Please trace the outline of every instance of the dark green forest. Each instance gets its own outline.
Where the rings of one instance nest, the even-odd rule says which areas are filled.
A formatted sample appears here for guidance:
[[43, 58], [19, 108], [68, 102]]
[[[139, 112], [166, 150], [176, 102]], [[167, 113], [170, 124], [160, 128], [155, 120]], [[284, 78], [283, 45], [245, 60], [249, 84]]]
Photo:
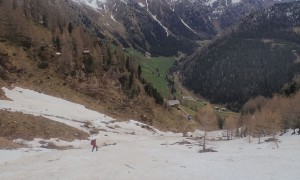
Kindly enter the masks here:
[[251, 14], [235, 29], [230, 33], [217, 39], [206, 48], [203, 49], [187, 59], [182, 67], [183, 81], [184, 85], [189, 88], [207, 98], [214, 103], [219, 103], [226, 104], [228, 108], [238, 111], [242, 105], [250, 98], [260, 95], [270, 97], [276, 93], [280, 92], [285, 84], [291, 82], [296, 74], [300, 72], [300, 33], [294, 29], [300, 27], [300, 3], [291, 3], [289, 4], [278, 4], [268, 10]]

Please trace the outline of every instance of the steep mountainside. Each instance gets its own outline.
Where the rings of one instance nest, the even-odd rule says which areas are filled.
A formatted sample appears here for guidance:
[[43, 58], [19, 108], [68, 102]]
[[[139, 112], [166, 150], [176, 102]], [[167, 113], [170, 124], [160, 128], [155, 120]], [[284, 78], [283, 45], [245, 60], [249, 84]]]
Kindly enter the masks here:
[[[277, 2], [284, 2], [289, 0], [109, 0], [72, 0], [78, 8], [85, 9], [86, 12], [90, 12], [90, 17], [103, 29], [108, 31], [116, 41], [126, 47], [131, 46], [142, 51], [150, 52], [153, 55], [162, 55], [169, 56], [176, 55], [178, 51], [186, 53], [191, 53], [198, 46], [197, 41], [205, 39], [211, 39], [236, 23], [251, 12], [265, 8], [270, 6]], [[92, 13], [93, 10], [98, 13]]]
[[139, 80], [134, 62], [134, 57], [127, 56], [122, 48], [113, 46], [110, 42], [110, 33], [92, 22], [88, 17], [90, 13], [80, 9], [72, 3], [65, 1], [54, 1], [28, 0], [22, 1], [0, 0], [0, 87], [14, 85], [23, 87], [58, 96], [85, 105], [90, 108], [98, 110], [120, 119], [137, 119], [149, 124], [155, 125], [164, 129], [181, 129], [181, 125], [186, 123], [184, 119], [178, 110], [169, 111], [161, 105], [157, 105], [144, 91], [144, 85]]
[[273, 7], [257, 13], [253, 13], [243, 20], [239, 26], [233, 31], [219, 38], [208, 46], [197, 52], [188, 58], [182, 66], [183, 82], [186, 86], [215, 103], [228, 103], [227, 105], [233, 109], [238, 110], [241, 104], [242, 104], [251, 97], [259, 95], [270, 96], [280, 91], [284, 84], [293, 80], [300, 71], [300, 2], [273, 5]]

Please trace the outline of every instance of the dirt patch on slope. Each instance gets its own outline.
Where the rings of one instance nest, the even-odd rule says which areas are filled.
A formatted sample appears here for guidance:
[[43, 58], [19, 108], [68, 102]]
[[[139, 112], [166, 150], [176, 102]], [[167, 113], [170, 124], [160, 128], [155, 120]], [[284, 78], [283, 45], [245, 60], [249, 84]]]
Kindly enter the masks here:
[[44, 148], [50, 149], [63, 150], [74, 149], [74, 147], [70, 145], [68, 146], [59, 146], [52, 142], [51, 142], [47, 143], [48, 144], [41, 146]]
[[12, 141], [2, 137], [0, 137], [0, 149], [4, 149], [8, 150], [22, 148], [26, 146], [15, 143]]
[[5, 100], [5, 96], [6, 97], [2, 89], [0, 89], [0, 100]]
[[0, 100], [10, 100], [10, 99], [6, 97], [4, 91], [1, 89], [1, 85], [0, 87]]
[[21, 113], [11, 112], [0, 110], [0, 137], [5, 137], [11, 139], [19, 139], [17, 138], [28, 140], [32, 140], [35, 138], [41, 138], [45, 139], [56, 138], [67, 141], [72, 141], [76, 139], [82, 140], [88, 138], [90, 134], [69, 126], [63, 123], [53, 121], [40, 116], [38, 117]]

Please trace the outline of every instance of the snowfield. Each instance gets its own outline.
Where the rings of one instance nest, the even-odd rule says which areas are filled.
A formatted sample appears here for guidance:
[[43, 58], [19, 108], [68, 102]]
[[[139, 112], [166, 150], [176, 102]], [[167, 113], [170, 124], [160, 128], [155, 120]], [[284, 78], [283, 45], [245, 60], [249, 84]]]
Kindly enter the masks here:
[[[258, 144], [256, 139], [252, 139], [252, 143], [248, 143], [248, 138], [225, 141], [218, 141], [212, 140], [208, 141], [208, 146], [219, 152], [211, 153], [197, 153], [201, 148], [195, 139], [184, 137], [180, 134], [161, 132], [151, 127], [150, 130], [143, 128], [143, 124], [132, 120], [127, 122], [117, 122], [113, 119], [100, 113], [87, 109], [83, 106], [30, 90], [19, 88], [9, 89], [3, 88], [6, 96], [13, 101], [0, 100], [0, 109], [23, 112], [28, 114], [41, 115], [53, 120], [62, 122], [85, 131], [90, 130], [81, 126], [85, 122], [89, 120], [94, 127], [103, 129], [96, 137], [99, 151], [91, 152], [90, 140], [65, 142], [58, 139], [42, 140], [48, 142], [53, 142], [58, 145], [72, 145], [76, 148], [62, 151], [41, 148], [40, 139], [29, 142], [24, 142], [32, 147], [16, 150], [0, 150], [0, 180], [39, 179], [71, 179], [130, 180], [170, 180], [227, 179], [234, 180], [247, 179], [251, 180], [256, 179], [286, 179], [290, 180], [299, 178], [300, 153], [300, 136], [287, 134], [279, 137], [279, 150], [273, 142]], [[209, 134], [211, 139], [221, 135], [223, 131], [216, 131]], [[189, 135], [202, 134], [198, 131]]]

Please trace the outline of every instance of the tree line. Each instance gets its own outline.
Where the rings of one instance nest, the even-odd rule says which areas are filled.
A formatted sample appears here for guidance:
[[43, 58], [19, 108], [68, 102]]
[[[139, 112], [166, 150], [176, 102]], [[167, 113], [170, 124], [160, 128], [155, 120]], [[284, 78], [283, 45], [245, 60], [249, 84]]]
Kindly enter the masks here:
[[292, 95], [288, 96], [278, 94], [271, 98], [267, 98], [260, 96], [251, 99], [244, 104], [240, 114], [235, 114], [221, 115], [218, 111], [214, 111], [212, 107], [209, 105], [203, 108], [198, 109], [195, 119], [201, 126], [204, 134], [201, 144], [204, 146], [202, 151], [206, 151], [206, 147], [205, 143], [207, 134], [208, 131], [222, 129], [226, 134], [227, 140], [234, 138], [243, 138], [247, 137], [249, 142], [252, 142], [253, 138], [255, 138], [257, 143], [263, 143], [262, 138], [268, 136], [273, 138], [268, 138], [267, 141], [272, 141], [276, 144], [277, 148], [279, 147], [277, 141], [277, 136], [287, 133], [290, 128], [292, 131], [290, 135], [300, 135], [300, 90]]

